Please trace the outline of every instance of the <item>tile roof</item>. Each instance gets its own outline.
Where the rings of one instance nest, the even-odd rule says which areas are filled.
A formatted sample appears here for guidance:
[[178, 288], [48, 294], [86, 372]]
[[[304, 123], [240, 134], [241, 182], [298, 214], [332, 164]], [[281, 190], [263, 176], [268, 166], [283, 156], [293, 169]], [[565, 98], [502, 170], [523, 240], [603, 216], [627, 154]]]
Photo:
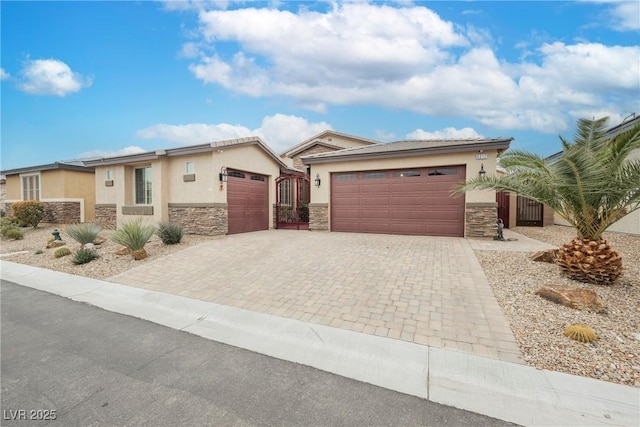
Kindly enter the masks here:
[[498, 149], [507, 149], [513, 138], [477, 138], [475, 139], [440, 139], [418, 140], [405, 140], [359, 147], [354, 147], [332, 152], [320, 153], [302, 157], [303, 163], [308, 164], [331, 160], [383, 157], [394, 157], [440, 153], [453, 152], [470, 151], [493, 148]]

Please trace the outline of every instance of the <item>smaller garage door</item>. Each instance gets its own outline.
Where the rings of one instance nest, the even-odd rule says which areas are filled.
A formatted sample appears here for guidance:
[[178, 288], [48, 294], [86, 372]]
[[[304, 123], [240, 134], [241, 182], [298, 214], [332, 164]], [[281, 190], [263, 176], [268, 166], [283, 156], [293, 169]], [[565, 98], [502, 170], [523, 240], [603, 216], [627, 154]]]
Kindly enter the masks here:
[[342, 173], [333, 173], [331, 177], [331, 229], [335, 231], [463, 237], [464, 233], [464, 196], [452, 197], [450, 192], [454, 185], [465, 179], [465, 166], [447, 166], [435, 168], [418, 168], [383, 171], [373, 171]]
[[227, 182], [228, 224], [228, 234], [234, 234], [254, 231], [267, 230], [269, 227], [269, 196], [268, 177], [258, 174], [233, 170], [229, 170]]

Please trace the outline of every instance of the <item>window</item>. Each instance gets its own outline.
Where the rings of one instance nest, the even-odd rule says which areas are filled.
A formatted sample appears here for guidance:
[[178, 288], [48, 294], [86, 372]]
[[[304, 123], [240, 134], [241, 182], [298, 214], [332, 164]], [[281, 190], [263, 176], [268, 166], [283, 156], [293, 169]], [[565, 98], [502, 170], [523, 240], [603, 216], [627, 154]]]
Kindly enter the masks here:
[[231, 177], [241, 178], [243, 179], [245, 178], [245, 174], [240, 172], [234, 171], [230, 171], [229, 173], [228, 171], [228, 176]]
[[454, 175], [458, 175], [458, 170], [456, 169], [448, 169], [444, 168], [446, 169], [430, 169], [428, 173], [429, 176]]
[[40, 176], [37, 174], [31, 175], [22, 176], [22, 196], [23, 200], [40, 200]]
[[292, 191], [291, 180], [287, 179], [279, 183], [280, 188], [279, 189], [279, 201], [280, 205], [291, 206], [292, 195]]
[[142, 168], [135, 168], [135, 204], [152, 204], [152, 174], [151, 167], [144, 167]]
[[357, 180], [357, 174], [353, 174], [343, 173], [341, 174], [336, 174], [335, 177], [336, 180]]
[[420, 171], [418, 170], [403, 170], [405, 171], [400, 171], [394, 172], [394, 177], [415, 177], [420, 176]]
[[194, 162], [190, 161], [187, 161], [185, 164], [185, 174], [193, 174], [194, 172]]
[[251, 180], [256, 181], [265, 181], [265, 178], [263, 176], [255, 175], [251, 175]]
[[106, 180], [113, 180], [113, 171], [112, 169], [108, 169], [106, 172]]
[[364, 179], [380, 179], [387, 178], [387, 173], [385, 172], [373, 172], [369, 173], [365, 173], [363, 176]]

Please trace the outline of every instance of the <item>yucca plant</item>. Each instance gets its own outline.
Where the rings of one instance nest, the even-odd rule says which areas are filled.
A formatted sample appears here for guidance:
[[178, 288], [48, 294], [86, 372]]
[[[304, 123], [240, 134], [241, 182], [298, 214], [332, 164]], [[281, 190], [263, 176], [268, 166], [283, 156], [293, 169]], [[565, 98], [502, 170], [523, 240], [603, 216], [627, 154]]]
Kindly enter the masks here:
[[573, 143], [561, 138], [563, 150], [558, 155], [546, 158], [522, 150], [509, 150], [501, 156], [500, 163], [509, 172], [504, 176], [489, 176], [474, 178], [457, 187], [457, 192], [481, 189], [491, 189], [516, 193], [547, 205], [576, 229], [577, 236], [559, 250], [557, 262], [561, 271], [573, 279], [596, 284], [612, 285], [622, 274], [622, 261], [619, 254], [601, 237], [606, 229], [625, 215], [640, 208], [640, 159], [629, 156], [634, 151], [640, 149], [640, 125], [612, 137], [607, 131], [608, 117], [596, 120], [580, 119]]
[[77, 265], [84, 264], [89, 262], [97, 258], [98, 258], [98, 254], [94, 251], [89, 249], [84, 249], [84, 248], [77, 251], [73, 257], [72, 262]]
[[160, 238], [165, 245], [169, 245], [176, 244], [180, 243], [181, 239], [183, 238], [184, 232], [182, 225], [174, 223], [161, 222], [156, 233]]
[[144, 247], [150, 238], [152, 237], [156, 230], [155, 225], [142, 223], [142, 219], [138, 218], [124, 223], [113, 232], [111, 236], [111, 240], [126, 247], [131, 250], [132, 256], [135, 260], [140, 260], [146, 258], [147, 254]]
[[68, 226], [64, 232], [83, 246], [88, 243], [92, 243], [103, 229], [101, 227], [93, 223], [79, 223]]

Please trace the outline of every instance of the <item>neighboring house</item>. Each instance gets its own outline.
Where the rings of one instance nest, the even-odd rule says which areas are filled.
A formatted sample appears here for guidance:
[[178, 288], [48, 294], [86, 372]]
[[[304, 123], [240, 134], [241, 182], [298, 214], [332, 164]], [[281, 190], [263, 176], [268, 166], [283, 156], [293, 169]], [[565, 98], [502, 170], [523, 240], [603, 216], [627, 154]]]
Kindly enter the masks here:
[[301, 159], [303, 157], [309, 155], [334, 151], [348, 148], [378, 144], [379, 142], [330, 130], [326, 130], [292, 147], [280, 155], [281, 159], [290, 167], [302, 171], [307, 171]]
[[483, 173], [495, 173], [497, 156], [509, 147], [512, 138], [493, 139], [439, 140], [414, 140], [370, 145], [304, 156], [300, 160], [309, 167], [312, 183], [309, 211], [310, 230], [319, 230], [446, 236], [489, 237], [496, 235], [497, 208], [495, 191], [473, 191], [455, 196], [451, 196], [451, 190], [458, 183]]
[[[607, 229], [608, 231], [612, 231], [638, 235], [640, 235], [640, 210], [636, 210], [622, 218]], [[635, 126], [640, 125], [640, 116], [634, 114], [633, 116], [625, 120], [621, 123], [611, 128], [607, 132], [607, 136], [611, 138], [620, 133], [629, 130]], [[565, 225], [569, 225], [568, 222], [558, 215], [554, 213], [554, 224]], [[640, 159], [640, 150], [636, 150], [630, 154], [630, 159]], [[547, 158], [548, 159], [552, 159], [561, 153], [557, 153]]]
[[274, 223], [274, 210], [269, 208], [275, 205], [276, 179], [289, 168], [260, 138], [250, 137], [124, 156], [103, 158], [87, 161], [85, 165], [95, 167], [96, 221], [106, 227], [112, 228], [132, 218], [141, 217], [153, 222], [166, 221], [181, 224], [187, 233], [210, 235], [229, 234], [270, 229]]
[[61, 223], [72, 223], [93, 221], [94, 217], [95, 189], [94, 168], [86, 166], [81, 162], [75, 161], [73, 162], [57, 162], [49, 164], [5, 170], [0, 173], [6, 177], [6, 198], [5, 203], [7, 214], [11, 212], [10, 208], [11, 204], [18, 201], [37, 200], [45, 204], [45, 216], [42, 222]]
[[6, 179], [4, 176], [0, 176], [0, 210], [4, 213], [2, 214], [6, 213], [6, 208], [5, 204], [6, 198]]

